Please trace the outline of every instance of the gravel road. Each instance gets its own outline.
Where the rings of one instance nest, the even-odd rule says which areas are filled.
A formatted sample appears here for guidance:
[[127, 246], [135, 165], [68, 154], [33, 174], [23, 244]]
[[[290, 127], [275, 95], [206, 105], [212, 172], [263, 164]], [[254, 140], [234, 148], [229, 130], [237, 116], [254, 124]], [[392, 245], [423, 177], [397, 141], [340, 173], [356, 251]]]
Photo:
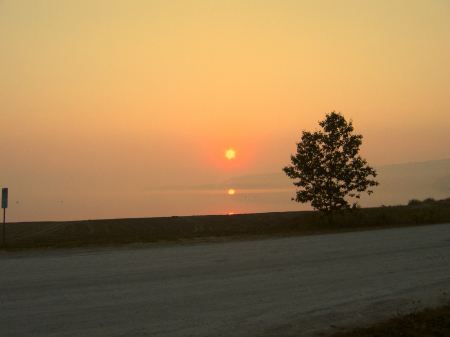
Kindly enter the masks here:
[[342, 327], [367, 324], [419, 308], [438, 305], [450, 299], [450, 224], [417, 227], [249, 241], [161, 246], [131, 246], [123, 248], [77, 249], [12, 253], [4, 252], [0, 254], [0, 336], [243, 336], [311, 336], [318, 331], [333, 331]]

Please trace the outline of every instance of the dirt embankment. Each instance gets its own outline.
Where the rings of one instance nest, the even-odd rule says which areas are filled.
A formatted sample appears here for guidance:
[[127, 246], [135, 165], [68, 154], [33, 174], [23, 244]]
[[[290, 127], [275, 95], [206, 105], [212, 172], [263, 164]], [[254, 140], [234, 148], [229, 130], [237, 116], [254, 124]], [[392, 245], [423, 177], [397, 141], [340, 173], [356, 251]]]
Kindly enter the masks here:
[[450, 223], [450, 203], [430, 205], [384, 207], [361, 209], [356, 212], [337, 214], [331, 227], [319, 211], [282, 212], [249, 214], [168, 217], [95, 220], [55, 222], [37, 222], [15, 223], [6, 224], [6, 245], [8, 249], [15, 249], [45, 247], [98, 245], [111, 244], [127, 244], [135, 242], [178, 242], [206, 240], [235, 240], [239, 238], [247, 239], [256, 236], [291, 235], [304, 235], [343, 232], [367, 229], [384, 228], [441, 223]]
[[276, 213], [221, 215], [148, 218], [93, 220], [57, 222], [31, 222], [6, 224], [6, 241], [8, 247], [44, 246], [48, 245], [52, 246], [76, 244], [97, 244], [141, 242], [149, 242], [210, 237], [220, 238], [241, 236], [264, 235], [292, 232], [296, 227], [296, 220], [302, 212], [282, 212]]

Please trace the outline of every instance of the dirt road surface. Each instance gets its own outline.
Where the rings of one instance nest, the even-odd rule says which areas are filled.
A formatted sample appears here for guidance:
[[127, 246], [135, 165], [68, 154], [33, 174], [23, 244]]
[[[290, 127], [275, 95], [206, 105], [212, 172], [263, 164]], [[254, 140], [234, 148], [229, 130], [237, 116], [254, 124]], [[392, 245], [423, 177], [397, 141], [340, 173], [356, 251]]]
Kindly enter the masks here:
[[340, 328], [366, 324], [425, 307], [432, 307], [449, 300], [450, 292], [450, 224], [335, 234], [246, 241], [163, 246], [153, 245], [132, 245], [122, 248], [93, 248], [22, 252], [1, 252], [0, 257], [0, 336], [293, 336], [310, 336], [319, 331], [334, 331]]

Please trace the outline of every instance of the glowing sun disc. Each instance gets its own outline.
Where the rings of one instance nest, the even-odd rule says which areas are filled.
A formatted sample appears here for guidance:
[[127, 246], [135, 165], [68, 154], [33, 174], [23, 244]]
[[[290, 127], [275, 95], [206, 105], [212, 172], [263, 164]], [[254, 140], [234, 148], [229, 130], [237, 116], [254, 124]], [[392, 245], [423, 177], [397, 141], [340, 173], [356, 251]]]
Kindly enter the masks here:
[[228, 192], [228, 194], [232, 195], [235, 194], [235, 190], [233, 189], [229, 189]]
[[226, 151], [226, 155], [225, 156], [229, 159], [235, 158], [236, 152], [234, 150], [230, 149]]

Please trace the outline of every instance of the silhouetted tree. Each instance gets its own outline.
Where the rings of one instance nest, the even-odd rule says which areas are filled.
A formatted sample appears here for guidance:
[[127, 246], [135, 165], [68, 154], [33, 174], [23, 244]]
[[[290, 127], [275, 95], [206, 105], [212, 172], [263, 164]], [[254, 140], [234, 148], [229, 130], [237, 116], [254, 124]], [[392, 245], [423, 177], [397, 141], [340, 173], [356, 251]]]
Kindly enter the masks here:
[[352, 135], [353, 129], [352, 120], [348, 123], [340, 113], [333, 112], [326, 115], [326, 119], [318, 123], [324, 129], [313, 133], [303, 131], [301, 142], [297, 143], [297, 155], [291, 155], [292, 165], [284, 167], [283, 171], [292, 179], [300, 179], [293, 184], [304, 189], [296, 191], [296, 198], [291, 199], [302, 203], [310, 202], [313, 208], [324, 212], [330, 224], [333, 224], [333, 212], [359, 207], [356, 201], [351, 207], [345, 197], [354, 197], [359, 199], [362, 192], [366, 191], [370, 195], [374, 191], [366, 189], [380, 184], [376, 181], [368, 179], [369, 176], [376, 177], [376, 172], [372, 167], [368, 166], [366, 160], [358, 156], [359, 148], [362, 143], [362, 135]]

